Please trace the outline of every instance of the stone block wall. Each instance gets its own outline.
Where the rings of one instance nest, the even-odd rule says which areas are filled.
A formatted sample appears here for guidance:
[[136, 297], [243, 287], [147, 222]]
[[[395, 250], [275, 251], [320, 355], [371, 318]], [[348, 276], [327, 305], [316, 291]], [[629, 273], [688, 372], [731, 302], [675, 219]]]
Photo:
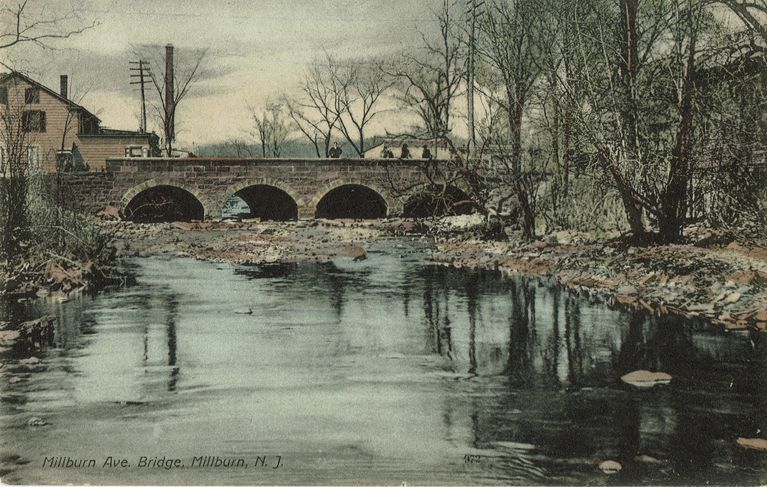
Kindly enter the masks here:
[[352, 184], [365, 186], [377, 192], [385, 201], [390, 215], [399, 214], [408, 198], [422, 185], [429, 183], [424, 175], [442, 163], [435, 161], [376, 159], [283, 159], [180, 158], [121, 158], [108, 160], [105, 173], [71, 173], [61, 175], [63, 185], [86, 211], [95, 211], [106, 206], [114, 206], [124, 209], [132, 199], [142, 191], [160, 185], [174, 186], [188, 191], [202, 203], [207, 218], [219, 217], [225, 201], [234, 193], [252, 185], [269, 185], [283, 190], [296, 201], [300, 218], [313, 218], [318, 203], [327, 192], [342, 185]]

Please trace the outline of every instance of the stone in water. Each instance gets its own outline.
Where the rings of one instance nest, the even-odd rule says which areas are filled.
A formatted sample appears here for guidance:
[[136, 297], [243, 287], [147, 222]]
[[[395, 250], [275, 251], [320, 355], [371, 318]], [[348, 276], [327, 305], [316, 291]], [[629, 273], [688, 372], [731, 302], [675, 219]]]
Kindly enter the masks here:
[[622, 465], [616, 461], [612, 460], [607, 460], [600, 463], [599, 468], [602, 472], [609, 475], [619, 473], [622, 469]]
[[736, 443], [740, 446], [744, 448], [758, 450], [767, 452], [767, 440], [759, 438], [745, 438], [741, 437], [737, 439]]
[[639, 370], [628, 373], [620, 378], [625, 383], [638, 388], [650, 388], [659, 385], [666, 385], [671, 382], [672, 376], [666, 373], [660, 372], [653, 372], [645, 370]]

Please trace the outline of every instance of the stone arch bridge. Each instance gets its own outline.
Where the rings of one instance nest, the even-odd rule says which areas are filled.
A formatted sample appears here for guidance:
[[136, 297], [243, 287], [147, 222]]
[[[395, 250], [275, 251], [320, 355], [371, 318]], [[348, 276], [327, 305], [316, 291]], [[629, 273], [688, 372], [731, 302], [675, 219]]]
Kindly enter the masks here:
[[[435, 181], [439, 183], [447, 166], [447, 161], [379, 159], [243, 159], [221, 158], [122, 158], [107, 160], [107, 171], [99, 173], [74, 173], [61, 175], [65, 193], [83, 209], [93, 211], [109, 206], [117, 207], [126, 219], [140, 214], [145, 208], [161, 205], [169, 208], [172, 219], [213, 219], [221, 217], [228, 200], [234, 195], [245, 201], [254, 216], [277, 220], [320, 218], [373, 218], [397, 215], [416, 216], [436, 210], [428, 204], [434, 201], [430, 188]], [[467, 200], [465, 189], [457, 185], [439, 193], [457, 202]]]

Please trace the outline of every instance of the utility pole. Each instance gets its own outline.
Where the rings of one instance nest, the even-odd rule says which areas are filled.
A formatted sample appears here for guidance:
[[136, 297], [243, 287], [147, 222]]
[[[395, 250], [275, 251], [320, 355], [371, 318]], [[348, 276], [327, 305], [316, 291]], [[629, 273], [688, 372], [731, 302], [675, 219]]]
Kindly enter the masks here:
[[[136, 78], [138, 80], [129, 82], [132, 85], [140, 85], [141, 103], [142, 107], [140, 127], [140, 133], [146, 133], [147, 129], [146, 101], [145, 98], [145, 84], [149, 81], [151, 74], [149, 63], [142, 60], [132, 61], [131, 62], [130, 72], [138, 71], [138, 74], [131, 73], [131, 79]], [[139, 65], [136, 67], [132, 66], [134, 65]]]

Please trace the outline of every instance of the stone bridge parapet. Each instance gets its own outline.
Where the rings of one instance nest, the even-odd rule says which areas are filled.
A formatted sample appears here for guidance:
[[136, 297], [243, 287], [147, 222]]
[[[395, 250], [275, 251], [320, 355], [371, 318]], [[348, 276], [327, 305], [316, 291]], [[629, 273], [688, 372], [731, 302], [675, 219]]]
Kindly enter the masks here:
[[445, 161], [381, 159], [258, 159], [212, 158], [119, 158], [107, 160], [106, 171], [101, 173], [71, 173], [62, 175], [62, 184], [84, 209], [94, 211], [107, 206], [116, 206], [123, 212], [133, 200], [143, 192], [159, 186], [177, 188], [191, 194], [202, 206], [205, 218], [220, 218], [226, 201], [233, 195], [253, 187], [271, 187], [286, 193], [295, 203], [298, 218], [315, 218], [319, 204], [329, 192], [348, 185], [363, 187], [375, 192], [385, 203], [387, 215], [399, 215], [410, 197], [421, 187], [425, 187], [431, 180], [426, 174], [433, 175], [446, 165]]

